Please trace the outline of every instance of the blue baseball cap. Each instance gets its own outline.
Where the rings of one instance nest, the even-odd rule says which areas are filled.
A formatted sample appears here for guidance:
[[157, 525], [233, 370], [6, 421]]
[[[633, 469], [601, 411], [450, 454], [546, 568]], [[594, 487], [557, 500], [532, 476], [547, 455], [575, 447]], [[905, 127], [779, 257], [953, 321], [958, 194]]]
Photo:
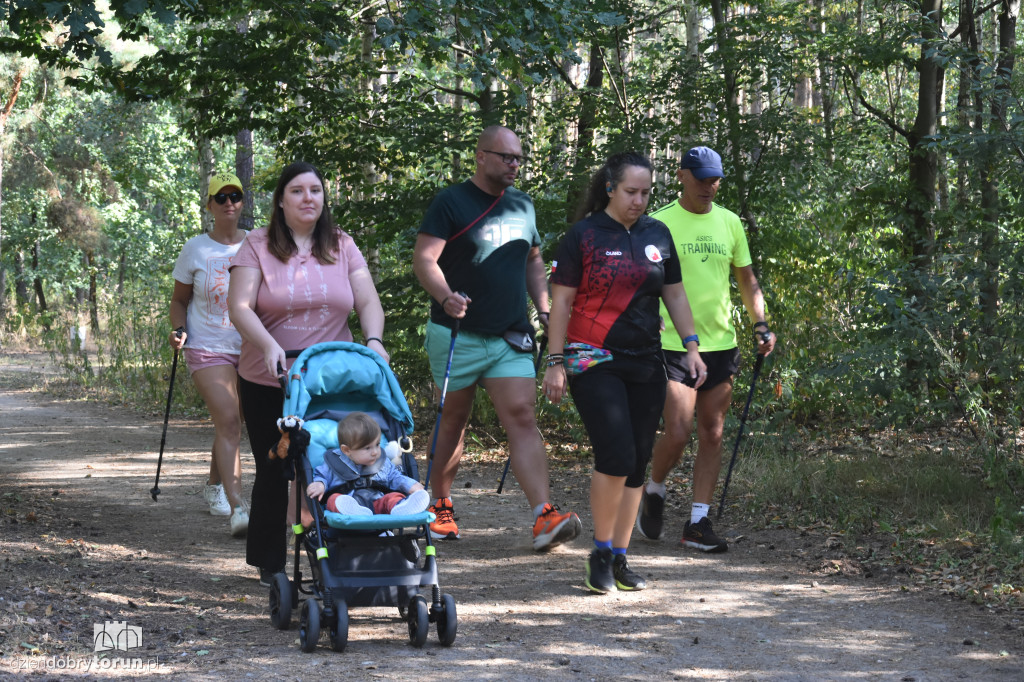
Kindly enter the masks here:
[[705, 146], [699, 146], [690, 149], [682, 158], [680, 168], [691, 170], [695, 178], [702, 180], [711, 177], [724, 177], [721, 158], [717, 152]]

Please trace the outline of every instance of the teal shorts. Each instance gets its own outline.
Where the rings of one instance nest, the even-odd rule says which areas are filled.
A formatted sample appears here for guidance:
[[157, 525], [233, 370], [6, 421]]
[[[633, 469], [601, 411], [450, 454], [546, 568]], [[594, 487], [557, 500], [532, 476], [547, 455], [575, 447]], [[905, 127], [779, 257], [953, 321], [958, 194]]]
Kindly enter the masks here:
[[[481, 379], [492, 378], [535, 378], [534, 359], [532, 353], [516, 351], [501, 336], [487, 336], [460, 330], [457, 338], [451, 363], [448, 390], [456, 391], [473, 385]], [[438, 387], [443, 386], [449, 351], [451, 347], [451, 330], [428, 320], [424, 347], [427, 352], [433, 377]]]

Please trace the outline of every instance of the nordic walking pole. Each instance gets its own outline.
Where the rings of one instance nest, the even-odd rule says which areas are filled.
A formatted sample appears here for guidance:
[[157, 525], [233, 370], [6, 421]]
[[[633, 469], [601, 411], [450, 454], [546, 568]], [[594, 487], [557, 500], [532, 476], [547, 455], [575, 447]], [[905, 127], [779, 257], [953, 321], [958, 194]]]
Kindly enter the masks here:
[[[153, 487], [150, 492], [153, 500], [156, 501], [160, 491], [158, 486], [159, 478], [166, 438], [169, 419], [169, 414], [172, 402], [173, 390], [177, 365], [178, 361], [179, 349], [175, 347], [173, 355], [168, 394], [166, 404], [165, 415], [159, 453], [155, 482]], [[182, 331], [176, 330], [176, 335], [180, 340]]]
[[[537, 358], [535, 362], [535, 374], [538, 374], [547, 343], [547, 336], [542, 334], [539, 337]], [[507, 474], [509, 470], [511, 461], [511, 455], [509, 455], [506, 461], [496, 492], [501, 495]]]
[[[720, 519], [723, 513], [727, 489], [729, 484], [737, 456], [739, 447], [745, 430], [745, 424], [757, 381], [765, 356], [758, 352], [753, 370], [750, 389], [741, 417], [739, 431], [737, 435], [722, 492], [720, 499], [719, 506], [716, 518]], [[763, 332], [758, 334], [766, 343], [769, 337], [769, 332]]]
[[437, 414], [432, 442], [429, 454], [426, 478], [424, 482], [424, 488], [428, 488], [431, 472], [446, 395], [447, 391], [455, 345], [459, 330], [460, 322], [459, 318], [455, 318], [451, 333], [451, 339], [444, 379], [442, 385], [438, 411]]

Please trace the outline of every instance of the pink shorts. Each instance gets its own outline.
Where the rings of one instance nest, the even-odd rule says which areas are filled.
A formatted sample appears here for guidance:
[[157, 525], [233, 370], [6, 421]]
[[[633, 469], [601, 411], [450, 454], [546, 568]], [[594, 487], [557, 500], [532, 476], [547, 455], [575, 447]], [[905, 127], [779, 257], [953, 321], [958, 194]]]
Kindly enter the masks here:
[[200, 349], [183, 348], [184, 357], [189, 369], [190, 375], [199, 370], [221, 365], [232, 365], [237, 371], [240, 355], [227, 353], [213, 352]]

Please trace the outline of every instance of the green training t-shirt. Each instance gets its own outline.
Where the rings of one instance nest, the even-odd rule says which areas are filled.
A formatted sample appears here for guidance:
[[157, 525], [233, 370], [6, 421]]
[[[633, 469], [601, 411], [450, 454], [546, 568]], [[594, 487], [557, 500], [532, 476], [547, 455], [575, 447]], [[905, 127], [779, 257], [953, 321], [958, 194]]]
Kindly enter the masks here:
[[[736, 214], [713, 203], [711, 211], [705, 214], [697, 214], [687, 211], [677, 200], [650, 215], [665, 223], [671, 232], [681, 267], [683, 282], [695, 322], [701, 351], [727, 350], [738, 346], [731, 314], [730, 277], [732, 267], [744, 267], [752, 264], [748, 245], [741, 221]], [[666, 327], [662, 335], [662, 347], [669, 350], [681, 351], [686, 350], [662, 302], [661, 313]]]
[[[514, 325], [528, 325], [525, 273], [527, 257], [531, 248], [540, 245], [533, 202], [528, 195], [512, 187], [507, 188], [499, 201], [468, 180], [442, 190], [434, 199], [423, 219], [419, 232], [448, 240], [438, 260], [438, 264], [451, 290], [464, 293], [472, 300], [460, 325], [461, 329], [487, 335], [500, 335]], [[438, 301], [431, 301], [431, 320], [438, 324], [451, 328], [454, 319], [446, 315]], [[455, 237], [471, 223], [471, 229]], [[479, 217], [493, 205], [483, 218]]]

